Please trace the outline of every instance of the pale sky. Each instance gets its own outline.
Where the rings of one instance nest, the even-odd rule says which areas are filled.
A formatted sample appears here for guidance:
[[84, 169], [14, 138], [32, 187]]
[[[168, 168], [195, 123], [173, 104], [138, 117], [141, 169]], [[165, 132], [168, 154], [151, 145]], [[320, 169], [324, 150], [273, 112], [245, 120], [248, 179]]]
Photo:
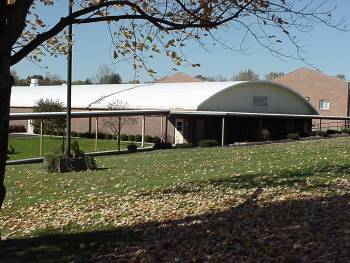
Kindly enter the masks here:
[[[209, 51], [204, 50], [197, 43], [193, 43], [184, 50], [191, 62], [201, 64], [201, 68], [177, 67], [178, 71], [192, 75], [221, 76], [229, 78], [242, 69], [251, 68], [262, 77], [270, 71], [276, 71], [289, 72], [301, 67], [312, 67], [299, 60], [276, 58], [251, 39], [245, 44], [248, 49], [245, 55], [236, 51], [225, 49], [220, 45], [213, 47], [208, 43]], [[124, 81], [133, 80], [134, 72], [129, 63], [116, 63], [111, 55], [111, 41], [106, 24], [74, 26], [74, 37], [75, 43], [73, 53], [73, 80], [90, 78], [96, 71], [99, 65], [108, 64], [121, 75]], [[297, 33], [298, 37], [303, 44], [306, 52], [304, 57], [309, 64], [329, 75], [344, 74], [350, 80], [350, 69], [349, 65], [350, 57], [350, 32], [345, 32], [319, 25], [310, 33]], [[64, 57], [57, 58], [46, 56], [40, 66], [25, 60], [13, 67], [21, 77], [34, 74], [43, 74], [47, 72], [59, 75], [62, 79], [66, 79], [66, 61]], [[45, 22], [51, 26], [67, 11], [65, 1], [59, 1], [55, 8], [47, 9], [39, 9]], [[175, 66], [164, 56], [160, 56], [151, 61], [151, 65], [160, 77], [176, 73], [171, 69]], [[350, 26], [350, 0], [334, 0], [330, 1], [338, 6], [333, 19], [345, 18]], [[232, 30], [220, 33], [228, 43], [239, 43], [243, 33]], [[146, 73], [141, 72], [139, 79], [144, 82], [151, 79]], [[289, 45], [284, 46], [288, 52]]]

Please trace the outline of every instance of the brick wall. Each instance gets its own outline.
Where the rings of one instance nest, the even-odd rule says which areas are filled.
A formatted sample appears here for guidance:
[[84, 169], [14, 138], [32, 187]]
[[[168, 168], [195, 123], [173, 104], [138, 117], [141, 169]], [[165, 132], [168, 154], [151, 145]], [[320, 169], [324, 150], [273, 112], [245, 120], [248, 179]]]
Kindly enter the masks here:
[[[145, 118], [145, 135], [164, 137], [166, 129], [166, 118], [158, 116], [150, 116]], [[86, 132], [90, 130], [91, 132], [95, 132], [96, 126], [96, 118], [72, 118], [72, 131], [79, 132]], [[141, 134], [142, 122], [142, 116], [137, 116], [133, 117], [121, 117], [129, 120], [126, 124], [122, 126], [122, 133], [127, 134]], [[105, 122], [108, 118], [106, 117], [100, 117], [98, 123], [99, 121], [99, 127], [98, 132], [105, 133], [111, 133], [111, 131], [106, 127]], [[168, 138], [173, 141], [174, 126], [169, 119], [167, 123], [167, 128]], [[12, 107], [11, 110], [12, 113], [23, 113], [32, 112], [32, 108], [26, 108]], [[14, 120], [10, 121], [10, 125], [24, 125], [27, 130], [28, 124], [28, 120]], [[87, 111], [84, 109], [74, 109], [71, 111]], [[161, 124], [163, 124], [163, 128], [161, 128]], [[163, 136], [161, 131], [163, 130]]]
[[[339, 79], [334, 77], [328, 76], [320, 72], [302, 68], [274, 80], [276, 82], [286, 85], [295, 90], [305, 97], [309, 97], [309, 101], [321, 115], [328, 116], [347, 116], [349, 107], [348, 98], [349, 94], [348, 87], [348, 82]], [[321, 110], [319, 104], [322, 99], [330, 100], [330, 110]]]
[[[286, 85], [299, 93], [304, 97], [308, 97], [310, 102], [321, 115], [326, 116], [348, 116], [349, 112], [349, 83], [334, 77], [326, 75], [320, 72], [304, 68], [302, 68], [274, 80], [275, 82]], [[338, 121], [322, 120], [322, 129], [326, 130], [329, 129], [339, 129], [343, 128], [348, 124], [344, 121]], [[320, 109], [320, 100], [328, 100], [330, 103], [330, 110], [324, 110]], [[314, 121], [315, 127], [319, 125], [319, 121]]]

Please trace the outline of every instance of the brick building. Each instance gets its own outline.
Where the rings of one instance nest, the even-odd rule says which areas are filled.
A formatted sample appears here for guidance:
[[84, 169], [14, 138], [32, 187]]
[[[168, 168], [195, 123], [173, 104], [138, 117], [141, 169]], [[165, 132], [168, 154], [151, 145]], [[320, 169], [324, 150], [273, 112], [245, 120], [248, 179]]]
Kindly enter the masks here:
[[[286, 86], [266, 81], [232, 81], [230, 82], [198, 82], [164, 83], [92, 85], [78, 85], [72, 86], [72, 107], [74, 111], [84, 111], [107, 110], [110, 102], [119, 101], [126, 103], [127, 109], [136, 110], [168, 110], [169, 114], [165, 116], [141, 116], [133, 123], [122, 128], [122, 133], [133, 134], [141, 134], [141, 123], [146, 123], [145, 134], [162, 137], [171, 143], [197, 142], [204, 139], [213, 139], [220, 141], [222, 145], [231, 144], [237, 141], [244, 141], [255, 140], [258, 133], [263, 129], [270, 131], [272, 139], [284, 138], [289, 132], [307, 132], [311, 130], [311, 120], [317, 113], [313, 106], [306, 101], [303, 96]], [[40, 98], [47, 98], [64, 102], [66, 98], [66, 86], [33, 86], [31, 87], [14, 87], [11, 99], [11, 112], [30, 112]], [[94, 125], [96, 118], [84, 119], [72, 119], [72, 130], [77, 132], [94, 131], [94, 127], [99, 127], [98, 132], [108, 132], [103, 124], [103, 117], [99, 118], [100, 125]]]
[[[301, 68], [276, 79], [273, 81], [288, 86], [304, 96], [307, 101], [317, 110], [320, 115], [325, 116], [349, 116], [350, 105], [349, 102], [350, 94], [349, 90], [350, 86], [348, 81], [342, 80], [332, 76], [329, 76], [321, 72], [305, 68]], [[323, 121], [323, 129], [332, 128], [341, 128], [346, 124], [345, 121]], [[317, 126], [319, 125], [318, 121], [313, 123]]]

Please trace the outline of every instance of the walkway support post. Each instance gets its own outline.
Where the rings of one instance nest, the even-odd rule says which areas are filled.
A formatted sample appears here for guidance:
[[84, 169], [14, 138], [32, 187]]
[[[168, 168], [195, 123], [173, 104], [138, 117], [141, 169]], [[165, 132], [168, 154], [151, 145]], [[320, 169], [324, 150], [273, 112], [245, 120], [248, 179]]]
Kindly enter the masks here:
[[40, 158], [42, 155], [43, 137], [43, 122], [41, 119], [40, 124], [40, 138], [39, 153]]
[[161, 136], [159, 137], [161, 137], [161, 141], [163, 141], [164, 133], [163, 129], [164, 131], [163, 127], [164, 128], [163, 118], [165, 117], [161, 116], [161, 123], [160, 126], [161, 124], [161, 128], [160, 132]]
[[165, 116], [165, 129], [164, 138], [164, 142], [167, 143], [168, 141], [168, 116]]
[[100, 118], [96, 117], [95, 122], [95, 151], [99, 150], [98, 149], [98, 137], [99, 123], [99, 119]]
[[121, 137], [120, 139], [121, 133], [121, 117], [119, 114], [118, 119], [118, 139], [117, 137], [118, 142], [117, 140], [118, 146], [118, 150], [120, 153], [121, 143]]
[[145, 115], [143, 115], [142, 118], [142, 126], [141, 137], [142, 135], [141, 143], [141, 147], [144, 147], [145, 135]]
[[221, 146], [224, 146], [225, 144], [225, 117], [222, 117], [222, 127], [221, 142]]

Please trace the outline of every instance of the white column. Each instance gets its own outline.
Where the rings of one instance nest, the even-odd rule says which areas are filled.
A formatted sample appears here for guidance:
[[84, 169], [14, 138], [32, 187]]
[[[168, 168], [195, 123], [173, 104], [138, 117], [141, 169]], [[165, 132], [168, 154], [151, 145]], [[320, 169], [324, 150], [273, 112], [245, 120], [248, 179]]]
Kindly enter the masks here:
[[95, 122], [95, 151], [97, 151], [98, 147], [98, 136], [99, 122], [98, 117], [96, 117]]
[[121, 131], [121, 117], [119, 114], [118, 119], [118, 139], [117, 137], [118, 141], [118, 150], [120, 153], [121, 143], [121, 137], [120, 139]]
[[145, 116], [142, 116], [142, 129], [141, 133], [142, 137], [141, 143], [141, 147], [144, 147], [144, 143], [145, 137], [144, 139], [145, 135]]
[[160, 132], [161, 136], [160, 135], [161, 140], [162, 142], [164, 137], [163, 128], [164, 124], [163, 123], [163, 116], [161, 116], [161, 128]]
[[43, 138], [43, 122], [41, 119], [40, 124], [40, 139], [39, 152], [39, 156], [42, 156]]
[[221, 145], [224, 146], [225, 140], [225, 117], [223, 117], [222, 120], [222, 128], [221, 141]]
[[164, 142], [167, 143], [168, 141], [167, 137], [168, 139], [168, 118], [169, 117], [165, 116], [165, 127], [164, 138]]

